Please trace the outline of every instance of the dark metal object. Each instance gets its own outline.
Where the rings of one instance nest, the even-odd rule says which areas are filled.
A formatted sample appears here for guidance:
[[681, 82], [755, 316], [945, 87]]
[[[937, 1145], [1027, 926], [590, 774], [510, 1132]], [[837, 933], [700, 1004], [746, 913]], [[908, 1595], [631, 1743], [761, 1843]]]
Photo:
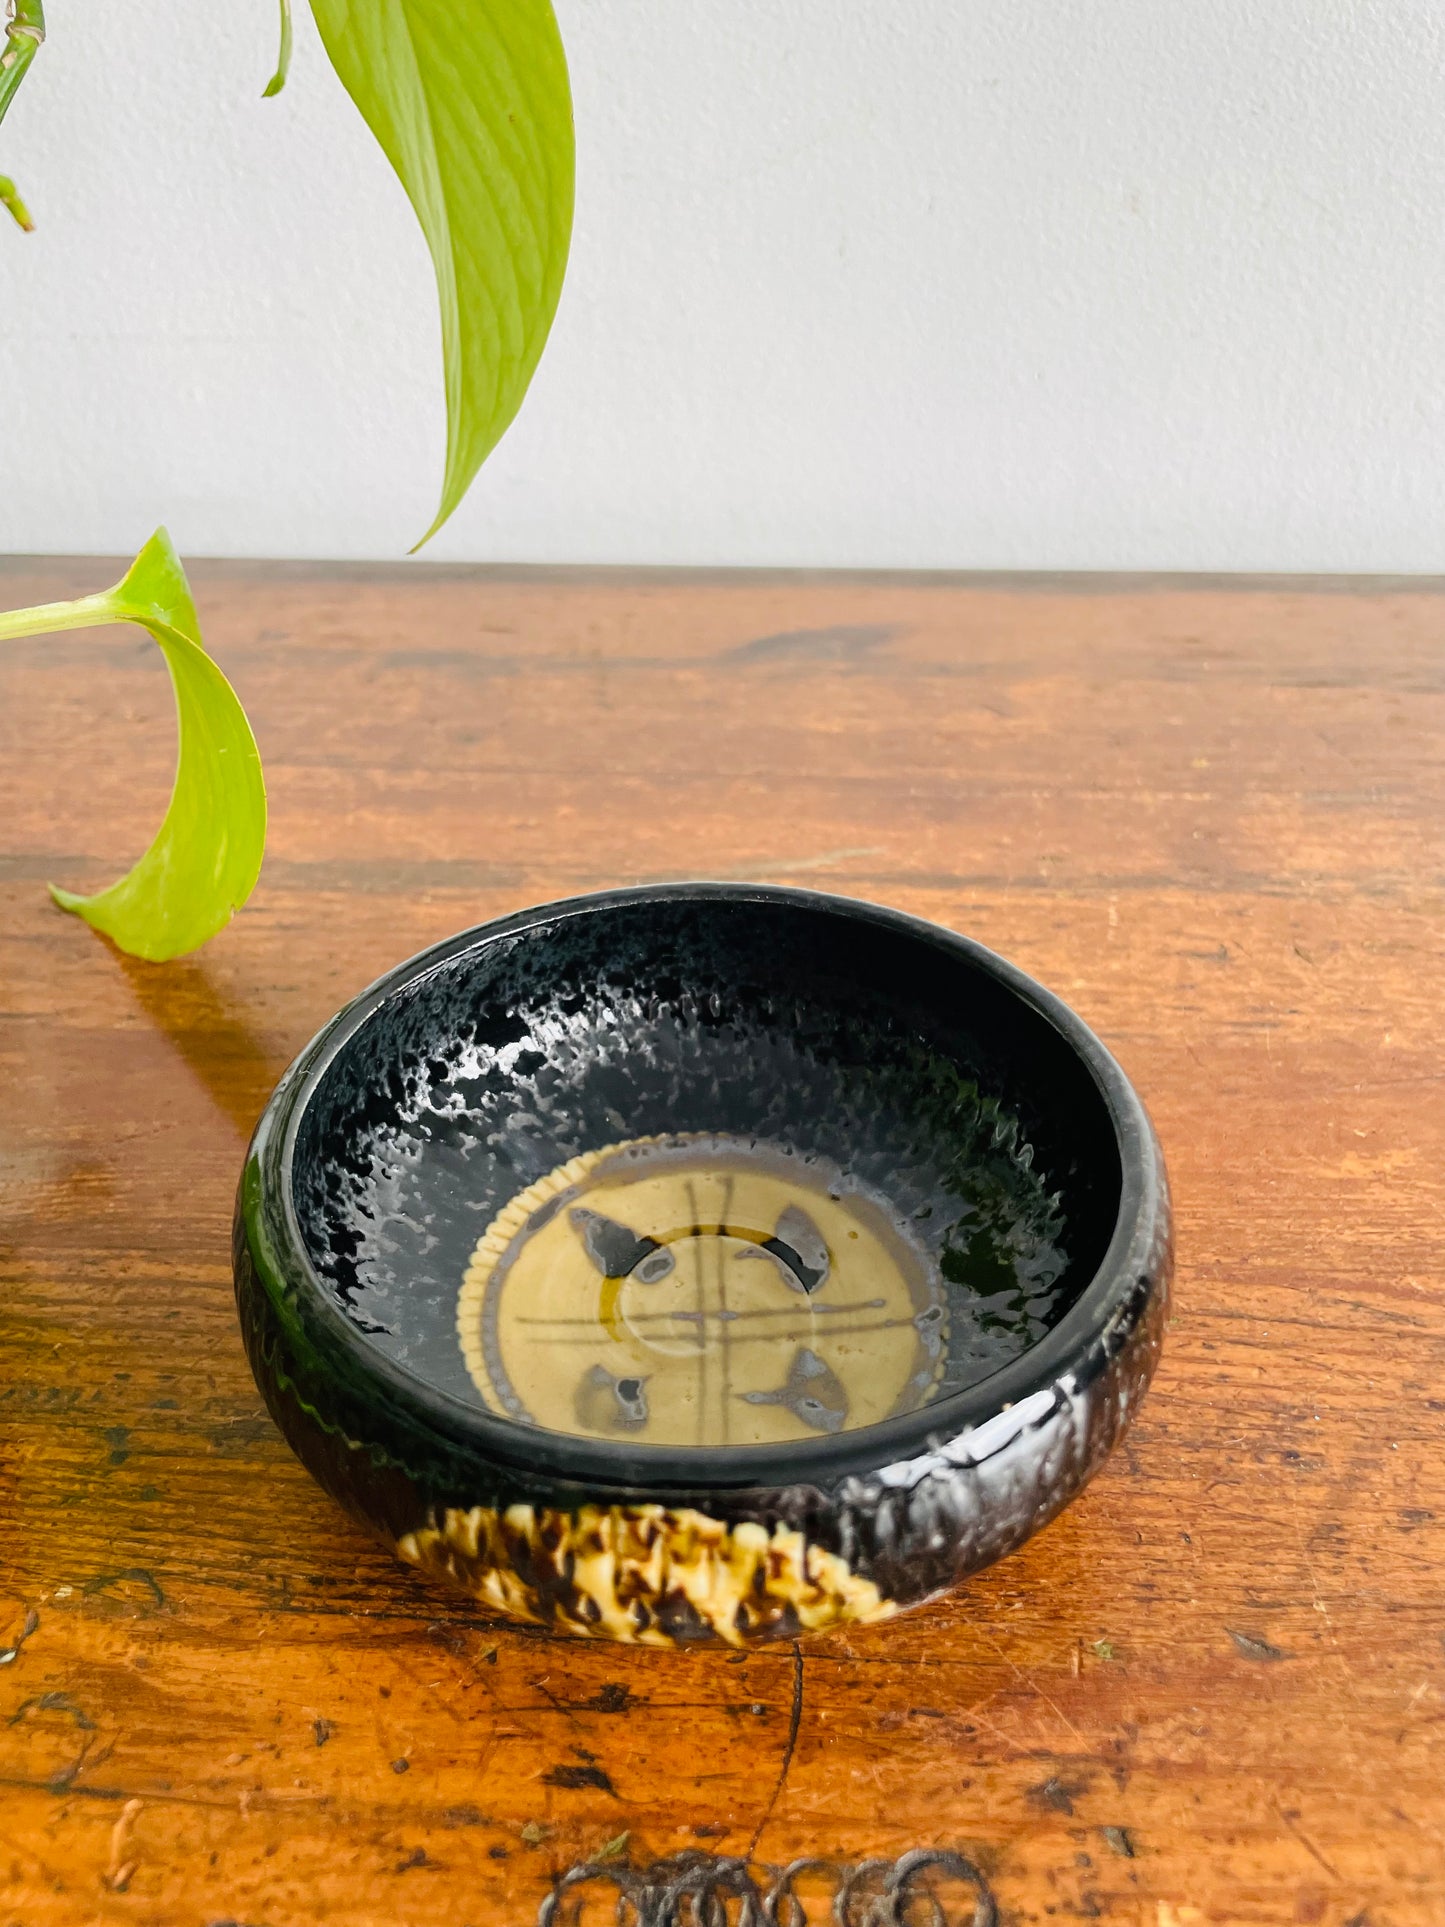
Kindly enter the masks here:
[[[781, 1869], [693, 1850], [636, 1869], [627, 1861], [581, 1863], [559, 1877], [539, 1908], [536, 1927], [576, 1927], [589, 1888], [597, 1896], [609, 1888], [615, 1893], [614, 1917], [619, 1927], [807, 1927], [808, 1916], [796, 1889], [805, 1875], [820, 1874], [834, 1885], [831, 1914], [836, 1927], [998, 1927], [998, 1909], [985, 1874], [966, 1855], [947, 1849], [917, 1849], [892, 1862], [885, 1859], [846, 1864], [814, 1857], [798, 1859]], [[947, 1913], [927, 1877], [932, 1874], [973, 1887], [974, 1897], [968, 1914]]]

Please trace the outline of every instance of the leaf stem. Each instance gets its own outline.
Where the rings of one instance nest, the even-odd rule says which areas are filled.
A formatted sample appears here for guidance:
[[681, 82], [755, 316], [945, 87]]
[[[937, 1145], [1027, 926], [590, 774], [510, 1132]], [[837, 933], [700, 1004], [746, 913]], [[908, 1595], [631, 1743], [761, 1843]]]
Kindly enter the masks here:
[[[46, 37], [42, 0], [6, 0], [4, 51], [0, 53], [0, 116], [2, 120], [30, 64]], [[10, 178], [0, 176], [0, 201], [24, 231], [32, 231], [34, 225], [24, 202]]]
[[34, 223], [24, 202], [11, 179], [5, 176], [0, 176], [0, 203], [11, 215], [20, 227], [27, 232], [33, 231]]
[[4, 52], [0, 54], [0, 119], [2, 119], [30, 63], [45, 39], [45, 28], [42, 0], [7, 0]]
[[280, 0], [280, 43], [276, 70], [263, 91], [263, 98], [269, 98], [279, 94], [286, 82], [292, 53], [292, 25], [291, 0]]
[[14, 611], [0, 612], [0, 641], [4, 641], [120, 620], [116, 612], [114, 592], [104, 592], [69, 601], [56, 602]]

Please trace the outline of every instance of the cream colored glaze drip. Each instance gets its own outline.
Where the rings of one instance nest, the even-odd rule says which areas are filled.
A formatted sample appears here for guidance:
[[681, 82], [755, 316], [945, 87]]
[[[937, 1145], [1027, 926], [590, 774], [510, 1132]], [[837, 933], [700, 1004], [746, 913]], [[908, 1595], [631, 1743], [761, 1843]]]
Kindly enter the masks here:
[[[760, 1523], [726, 1524], [693, 1509], [650, 1505], [606, 1508], [585, 1506], [572, 1515], [517, 1504], [501, 1512], [486, 1507], [447, 1510], [437, 1523], [404, 1536], [396, 1548], [406, 1562], [460, 1587], [487, 1605], [511, 1616], [575, 1634], [663, 1647], [679, 1643], [665, 1620], [667, 1606], [681, 1598], [714, 1636], [734, 1646], [769, 1630], [820, 1630], [843, 1623], [874, 1623], [898, 1610], [873, 1583], [852, 1573], [843, 1558], [805, 1540], [801, 1532], [778, 1524], [770, 1534]], [[545, 1598], [518, 1574], [518, 1553], [525, 1548], [528, 1568], [570, 1573], [570, 1581], [555, 1597]]]

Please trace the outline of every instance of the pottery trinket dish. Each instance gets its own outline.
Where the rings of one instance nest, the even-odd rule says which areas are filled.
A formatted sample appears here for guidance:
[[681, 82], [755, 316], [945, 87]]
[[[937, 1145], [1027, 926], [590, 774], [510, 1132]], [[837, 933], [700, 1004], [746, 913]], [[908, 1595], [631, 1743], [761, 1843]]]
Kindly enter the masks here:
[[248, 1150], [233, 1241], [238, 1307], [256, 1380], [286, 1438], [322, 1485], [405, 1560], [498, 1611], [557, 1630], [653, 1645], [759, 1639], [887, 1618], [1014, 1549], [1079, 1492], [1127, 1425], [1158, 1359], [1170, 1274], [1169, 1191], [1144, 1108], [1111, 1055], [1067, 1008], [1015, 968], [968, 940], [887, 909], [799, 890], [688, 883], [624, 890], [533, 909], [462, 934], [404, 964], [348, 1005], [302, 1053], [275, 1091]]

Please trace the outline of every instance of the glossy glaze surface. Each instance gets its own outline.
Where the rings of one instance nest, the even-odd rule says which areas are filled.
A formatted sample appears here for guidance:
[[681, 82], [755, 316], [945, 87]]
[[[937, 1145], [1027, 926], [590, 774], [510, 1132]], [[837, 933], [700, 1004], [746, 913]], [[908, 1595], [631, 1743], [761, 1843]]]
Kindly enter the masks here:
[[[1152, 1132], [1122, 1074], [1075, 1018], [1004, 963], [960, 939], [883, 910], [801, 892], [669, 886], [546, 907], [441, 945], [357, 999], [296, 1063], [262, 1121], [247, 1164], [237, 1222], [236, 1281], [253, 1367], [282, 1429], [321, 1481], [410, 1561], [516, 1616], [577, 1632], [657, 1644], [714, 1637], [731, 1643], [889, 1615], [1012, 1549], [1074, 1496], [1126, 1424], [1156, 1360], [1169, 1270], [1168, 1195]], [[687, 1159], [745, 1152], [793, 1170], [905, 1227], [917, 1262], [915, 1319], [946, 1306], [946, 1317], [914, 1326], [927, 1378], [851, 1427], [844, 1367], [862, 1390], [868, 1365], [793, 1340], [776, 1354], [788, 1373], [764, 1398], [787, 1413], [791, 1438], [719, 1437], [721, 1421], [669, 1418], [656, 1438], [643, 1374], [556, 1352], [561, 1422], [543, 1424], [501, 1370], [502, 1327], [482, 1328], [494, 1276], [477, 1251], [507, 1262], [539, 1218], [584, 1283], [592, 1239], [595, 1302], [624, 1317], [631, 1273], [650, 1251], [655, 1292], [673, 1273], [667, 1245], [578, 1200], [605, 1147], [588, 1141], [617, 1123]], [[776, 1234], [795, 1291], [825, 1278], [843, 1232], [828, 1218], [831, 1247], [794, 1198], [777, 1217], [812, 1263]], [[727, 1395], [743, 1414], [757, 1408], [746, 1386]]]

